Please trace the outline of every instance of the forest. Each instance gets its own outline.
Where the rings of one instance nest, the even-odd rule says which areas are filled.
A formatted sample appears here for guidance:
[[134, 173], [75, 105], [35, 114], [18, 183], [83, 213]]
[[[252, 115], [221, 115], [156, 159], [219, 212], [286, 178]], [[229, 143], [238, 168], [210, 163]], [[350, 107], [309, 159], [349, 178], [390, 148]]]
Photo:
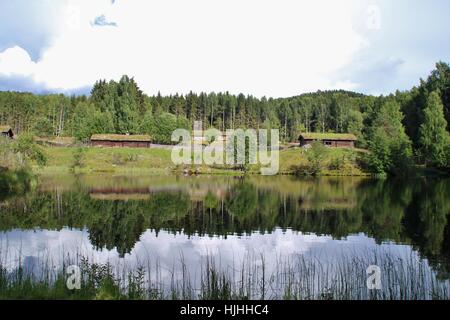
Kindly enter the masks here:
[[192, 128], [193, 121], [202, 120], [206, 129], [212, 127], [222, 130], [237, 128], [278, 128], [283, 142], [296, 142], [300, 132], [321, 132], [354, 133], [358, 138], [357, 147], [370, 150], [369, 163], [375, 173], [395, 173], [402, 172], [413, 163], [448, 170], [450, 166], [450, 140], [449, 136], [450, 110], [450, 65], [439, 61], [426, 79], [421, 79], [419, 85], [407, 91], [398, 91], [387, 96], [374, 96], [345, 91], [320, 91], [287, 98], [258, 98], [250, 95], [225, 93], [193, 93], [164, 96], [160, 94], [151, 96], [144, 94], [134, 79], [125, 75], [118, 81], [98, 80], [93, 87], [90, 96], [67, 96], [59, 94], [42, 95], [14, 92], [0, 92], [0, 124], [9, 124], [17, 135], [26, 132], [42, 137], [71, 136], [85, 142], [94, 133], [150, 134], [155, 143], [169, 144], [172, 131], [176, 128]]

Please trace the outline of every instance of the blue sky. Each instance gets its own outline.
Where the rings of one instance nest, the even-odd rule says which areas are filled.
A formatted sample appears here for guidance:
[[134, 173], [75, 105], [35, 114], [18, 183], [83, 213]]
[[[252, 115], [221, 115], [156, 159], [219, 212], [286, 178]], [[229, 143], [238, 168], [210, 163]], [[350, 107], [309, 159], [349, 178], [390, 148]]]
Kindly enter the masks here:
[[290, 96], [317, 90], [344, 89], [373, 94], [387, 94], [396, 90], [406, 90], [419, 83], [419, 79], [427, 76], [438, 60], [450, 62], [450, 1], [444, 0], [322, 0], [306, 1], [284, 0], [115, 0], [0, 0], [0, 90], [12, 90], [37, 92], [88, 93], [93, 83], [100, 78], [117, 79], [123, 74], [133, 75], [144, 91], [150, 95], [160, 91], [164, 94], [206, 91], [220, 91], [241, 92], [258, 96]]

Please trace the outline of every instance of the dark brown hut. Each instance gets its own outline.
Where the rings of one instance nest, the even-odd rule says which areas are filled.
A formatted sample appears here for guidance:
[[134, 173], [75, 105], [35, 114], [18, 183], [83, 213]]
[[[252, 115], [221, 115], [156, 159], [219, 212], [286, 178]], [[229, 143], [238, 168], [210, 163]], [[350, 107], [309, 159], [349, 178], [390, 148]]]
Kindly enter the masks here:
[[14, 138], [14, 134], [11, 127], [7, 125], [4, 125], [0, 126], [0, 135], [3, 137], [7, 137], [12, 139]]
[[341, 147], [354, 148], [355, 142], [357, 141], [357, 137], [355, 135], [351, 134], [324, 133], [302, 133], [299, 138], [300, 144], [302, 147], [310, 144], [316, 141], [320, 141], [322, 143], [327, 146], [336, 148]]
[[90, 146], [109, 147], [121, 147], [142, 148], [149, 148], [151, 145], [151, 137], [147, 135], [131, 135], [109, 134], [96, 134], [91, 137], [90, 142]]

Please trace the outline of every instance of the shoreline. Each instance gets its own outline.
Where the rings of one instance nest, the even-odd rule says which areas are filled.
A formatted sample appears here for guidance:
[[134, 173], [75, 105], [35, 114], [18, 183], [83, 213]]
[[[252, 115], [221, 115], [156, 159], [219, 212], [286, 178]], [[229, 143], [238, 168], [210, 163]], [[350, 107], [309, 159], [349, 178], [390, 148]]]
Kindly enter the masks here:
[[[198, 165], [174, 165], [171, 160], [171, 150], [164, 148], [151, 148], [147, 149], [139, 148], [100, 148], [84, 147], [80, 148], [74, 147], [45, 147], [44, 150], [48, 157], [47, 165], [40, 167], [34, 164], [30, 167], [35, 174], [65, 174], [69, 173], [82, 174], [95, 174], [95, 173], [160, 175], [207, 175], [230, 176], [260, 175], [260, 165], [250, 165], [244, 170], [229, 167]], [[361, 167], [362, 159], [365, 153], [358, 149], [335, 148], [330, 150], [329, 155], [323, 163], [321, 172], [318, 176], [341, 176], [370, 177], [371, 173]], [[303, 148], [298, 147], [280, 150], [279, 169], [275, 176], [286, 175], [313, 176], [303, 173], [308, 166], [308, 161], [305, 156]], [[74, 164], [74, 156], [75, 152], [83, 152], [81, 164]]]

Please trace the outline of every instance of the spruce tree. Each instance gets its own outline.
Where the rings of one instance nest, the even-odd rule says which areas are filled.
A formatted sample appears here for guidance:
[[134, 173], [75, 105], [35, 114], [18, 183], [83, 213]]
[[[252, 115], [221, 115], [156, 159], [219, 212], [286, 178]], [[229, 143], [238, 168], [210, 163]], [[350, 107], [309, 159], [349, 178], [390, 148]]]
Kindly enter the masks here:
[[419, 132], [419, 138], [420, 150], [426, 164], [431, 166], [444, 167], [446, 164], [447, 157], [446, 152], [449, 141], [449, 135], [446, 129], [447, 127], [447, 122], [444, 116], [444, 109], [442, 101], [438, 93], [435, 91], [428, 96], [425, 109], [424, 110], [423, 122], [420, 127]]
[[368, 145], [371, 152], [369, 156], [369, 163], [377, 173], [385, 173], [397, 175], [406, 173], [411, 164], [412, 148], [410, 138], [405, 134], [405, 129], [402, 123], [403, 115], [400, 110], [400, 105], [394, 100], [383, 103], [378, 111], [370, 129], [370, 135]]

